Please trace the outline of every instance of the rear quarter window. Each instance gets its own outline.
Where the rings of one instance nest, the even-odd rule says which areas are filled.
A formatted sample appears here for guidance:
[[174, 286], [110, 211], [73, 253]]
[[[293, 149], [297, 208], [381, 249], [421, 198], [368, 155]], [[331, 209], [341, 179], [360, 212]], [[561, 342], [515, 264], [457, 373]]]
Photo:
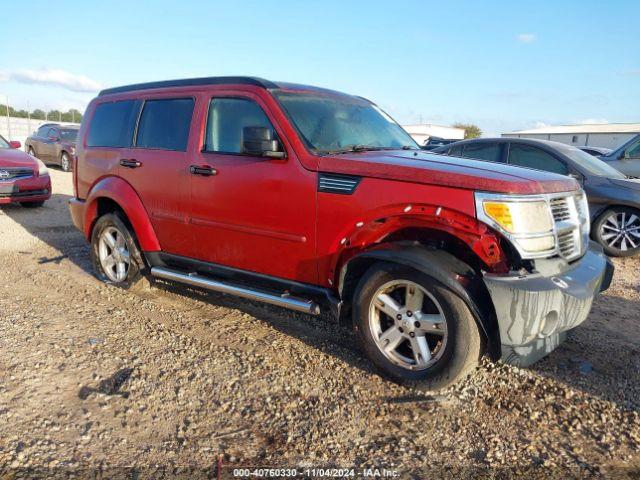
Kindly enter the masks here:
[[125, 100], [116, 102], [102, 103], [97, 105], [90, 123], [87, 139], [87, 147], [130, 147], [132, 143], [134, 129], [140, 102], [136, 100]]
[[157, 149], [177, 151], [186, 151], [194, 105], [194, 100], [190, 98], [183, 98], [179, 99], [169, 99], [147, 100], [144, 105], [139, 124], [136, 142], [136, 147], [140, 148]]

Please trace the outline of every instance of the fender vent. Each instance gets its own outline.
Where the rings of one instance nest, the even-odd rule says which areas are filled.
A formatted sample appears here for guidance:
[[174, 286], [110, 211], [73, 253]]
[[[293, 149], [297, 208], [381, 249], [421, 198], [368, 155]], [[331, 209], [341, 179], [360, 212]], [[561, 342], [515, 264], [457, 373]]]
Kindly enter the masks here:
[[353, 194], [361, 179], [360, 177], [345, 175], [341, 175], [324, 173], [320, 173], [319, 176], [318, 187], [318, 191], [321, 192], [348, 195]]

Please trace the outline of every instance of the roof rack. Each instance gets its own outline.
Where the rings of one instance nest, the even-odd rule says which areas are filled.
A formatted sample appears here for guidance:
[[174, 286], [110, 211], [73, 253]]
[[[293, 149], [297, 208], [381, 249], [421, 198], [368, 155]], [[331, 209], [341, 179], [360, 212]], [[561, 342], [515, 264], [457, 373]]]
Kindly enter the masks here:
[[161, 81], [136, 84], [129, 85], [105, 89], [99, 92], [98, 96], [141, 90], [175, 87], [190, 86], [215, 85], [231, 84], [250, 85], [267, 89], [272, 88], [278, 88], [275, 83], [256, 77], [230, 76], [224, 77], [207, 77]]

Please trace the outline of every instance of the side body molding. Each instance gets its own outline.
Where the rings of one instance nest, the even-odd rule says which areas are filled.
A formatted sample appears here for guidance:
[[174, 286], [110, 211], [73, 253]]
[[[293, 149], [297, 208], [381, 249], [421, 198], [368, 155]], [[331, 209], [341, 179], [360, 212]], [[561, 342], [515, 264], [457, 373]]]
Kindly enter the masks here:
[[132, 186], [119, 177], [110, 176], [100, 180], [92, 187], [87, 198], [84, 222], [84, 233], [87, 239], [90, 239], [93, 226], [97, 219], [99, 199], [107, 198], [116, 203], [124, 212], [133, 228], [141, 248], [144, 252], [160, 251], [161, 247], [146, 210], [140, 198]]

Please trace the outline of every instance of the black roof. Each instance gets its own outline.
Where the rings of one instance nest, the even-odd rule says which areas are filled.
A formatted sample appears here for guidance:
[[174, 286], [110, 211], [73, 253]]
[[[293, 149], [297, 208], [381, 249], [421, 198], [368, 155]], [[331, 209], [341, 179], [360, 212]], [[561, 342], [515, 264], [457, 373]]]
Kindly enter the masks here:
[[136, 84], [129, 85], [105, 89], [100, 92], [98, 96], [142, 90], [174, 87], [191, 86], [216, 85], [232, 84], [251, 85], [267, 89], [274, 88], [278, 88], [278, 85], [270, 81], [256, 77], [234, 76], [225, 76], [223, 77], [207, 77], [161, 81]]

